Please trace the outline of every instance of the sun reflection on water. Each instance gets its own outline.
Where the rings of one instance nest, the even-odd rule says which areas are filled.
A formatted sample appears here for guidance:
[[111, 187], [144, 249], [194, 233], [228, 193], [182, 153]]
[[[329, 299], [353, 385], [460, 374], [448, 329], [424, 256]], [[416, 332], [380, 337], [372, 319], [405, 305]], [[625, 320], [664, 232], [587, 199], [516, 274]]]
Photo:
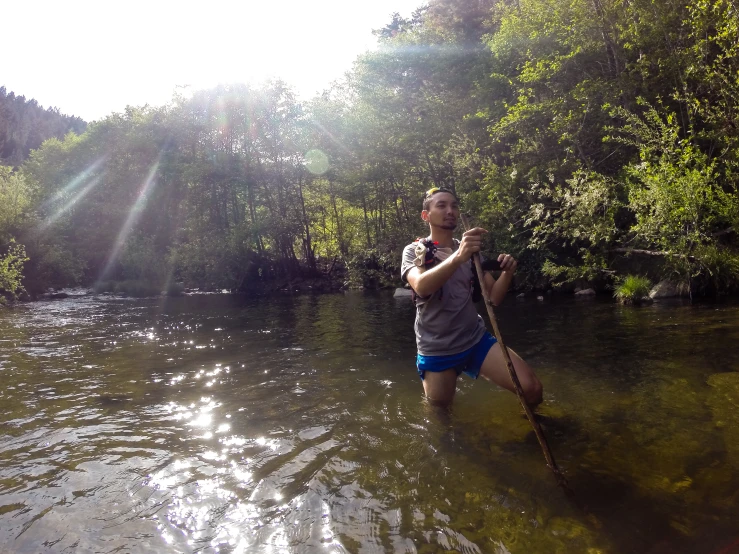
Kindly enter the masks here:
[[[335, 534], [329, 503], [321, 501], [319, 511], [313, 500], [305, 504], [310, 492], [285, 493], [285, 486], [292, 490], [294, 479], [324, 453], [336, 448], [339, 444], [330, 439], [324, 440], [327, 429], [323, 427], [301, 431], [298, 435], [302, 441], [318, 441], [315, 445], [294, 454], [293, 430], [284, 430], [288, 435], [280, 437], [258, 432], [250, 437], [234, 427], [231, 413], [227, 413], [217, 394], [201, 395], [196, 401], [170, 402], [163, 406], [170, 419], [183, 427], [192, 440], [202, 441], [191, 458], [178, 458], [149, 476], [147, 484], [150, 488], [167, 494], [168, 501], [165, 509], [159, 512], [158, 530], [166, 544], [176, 545], [180, 539], [191, 549], [204, 549], [216, 552], [224, 548], [229, 552], [247, 552], [258, 544], [263, 552], [286, 552], [294, 545], [295, 532], [305, 526], [294, 515], [304, 509], [310, 514], [320, 511], [310, 533], [327, 552], [345, 551]], [[176, 374], [167, 381], [170, 386], [181, 386], [193, 382], [205, 387], [230, 373], [230, 365], [219, 363], [211, 367]], [[286, 457], [277, 470], [266, 473], [260, 469], [279, 457]], [[244, 408], [239, 406], [235, 413], [242, 412]], [[213, 446], [213, 440], [217, 440], [218, 447]]]

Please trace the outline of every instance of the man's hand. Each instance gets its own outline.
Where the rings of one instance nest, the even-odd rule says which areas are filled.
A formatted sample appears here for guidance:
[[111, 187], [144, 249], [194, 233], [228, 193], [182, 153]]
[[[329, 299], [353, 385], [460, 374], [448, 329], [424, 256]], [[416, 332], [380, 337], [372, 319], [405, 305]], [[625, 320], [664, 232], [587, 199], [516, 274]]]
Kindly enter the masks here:
[[507, 272], [513, 274], [517, 267], [517, 261], [511, 256], [507, 254], [501, 254], [498, 256], [498, 260], [500, 263], [501, 271]]
[[482, 235], [488, 232], [485, 229], [477, 227], [467, 231], [463, 234], [459, 249], [457, 250], [455, 254], [457, 258], [461, 263], [469, 261], [474, 253], [480, 252], [482, 243]]

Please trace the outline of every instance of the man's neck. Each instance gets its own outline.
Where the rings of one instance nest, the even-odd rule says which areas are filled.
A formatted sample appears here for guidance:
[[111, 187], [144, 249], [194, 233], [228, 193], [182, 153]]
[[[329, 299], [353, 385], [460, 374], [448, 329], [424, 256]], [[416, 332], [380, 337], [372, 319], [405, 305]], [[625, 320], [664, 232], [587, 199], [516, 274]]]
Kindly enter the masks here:
[[430, 229], [430, 237], [433, 242], [438, 242], [439, 247], [446, 248], [453, 248], [454, 244], [453, 240], [454, 234], [454, 230], [450, 230], [432, 226]]

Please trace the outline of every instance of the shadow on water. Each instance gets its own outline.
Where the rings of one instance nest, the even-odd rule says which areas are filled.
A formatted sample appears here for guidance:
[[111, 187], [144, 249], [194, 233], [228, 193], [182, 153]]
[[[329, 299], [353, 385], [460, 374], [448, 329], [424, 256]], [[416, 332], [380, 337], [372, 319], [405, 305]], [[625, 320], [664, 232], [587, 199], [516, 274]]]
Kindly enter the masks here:
[[515, 396], [484, 383], [461, 379], [452, 411], [439, 413], [425, 404], [414, 366], [413, 308], [389, 294], [355, 294], [251, 299], [223, 296], [199, 296], [160, 300], [125, 300], [88, 297], [38, 303], [0, 314], [0, 412], [3, 423], [0, 451], [0, 551], [253, 552], [342, 552], [641, 553], [660, 554], [670, 552], [730, 554], [739, 550], [735, 512], [739, 494], [739, 378], [739, 308], [730, 302], [698, 305], [671, 303], [636, 309], [571, 299], [510, 302], [497, 311], [506, 341], [535, 367], [544, 384], [547, 400], [539, 410], [544, 433], [578, 500], [574, 504], [559, 490]]

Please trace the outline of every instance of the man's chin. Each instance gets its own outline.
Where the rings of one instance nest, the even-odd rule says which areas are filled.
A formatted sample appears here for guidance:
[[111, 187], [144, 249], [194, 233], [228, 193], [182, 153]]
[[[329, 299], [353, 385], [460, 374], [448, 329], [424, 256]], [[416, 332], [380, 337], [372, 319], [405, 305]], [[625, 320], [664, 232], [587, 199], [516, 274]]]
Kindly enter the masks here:
[[456, 229], [457, 228], [457, 224], [456, 222], [454, 223], [445, 223], [441, 225], [440, 224], [440, 228], [447, 230], [451, 230], [452, 231]]

